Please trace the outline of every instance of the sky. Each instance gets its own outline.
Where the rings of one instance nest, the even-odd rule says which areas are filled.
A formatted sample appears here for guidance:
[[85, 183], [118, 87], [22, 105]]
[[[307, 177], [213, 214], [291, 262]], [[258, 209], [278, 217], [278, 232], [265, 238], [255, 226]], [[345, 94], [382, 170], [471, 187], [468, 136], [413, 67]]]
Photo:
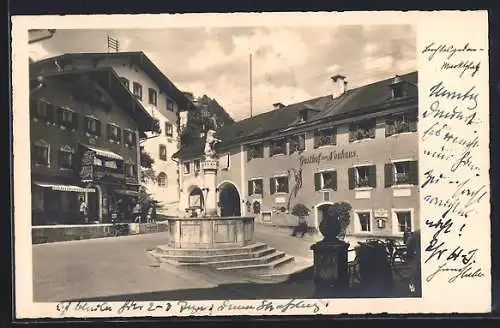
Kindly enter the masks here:
[[252, 53], [252, 99], [253, 115], [271, 110], [274, 103], [290, 104], [330, 94], [332, 90], [331, 75], [340, 74], [347, 76], [348, 88], [353, 88], [416, 70], [416, 31], [411, 25], [384, 25], [376, 26], [360, 25], [344, 26], [197, 28], [136, 29], [132, 30], [75, 29], [57, 30], [53, 38], [29, 45], [30, 57], [36, 60], [71, 52], [107, 52], [107, 35], [119, 40], [121, 51], [143, 51], [180, 90], [192, 92], [197, 96], [206, 95], [217, 100], [236, 121], [250, 116], [250, 53]]

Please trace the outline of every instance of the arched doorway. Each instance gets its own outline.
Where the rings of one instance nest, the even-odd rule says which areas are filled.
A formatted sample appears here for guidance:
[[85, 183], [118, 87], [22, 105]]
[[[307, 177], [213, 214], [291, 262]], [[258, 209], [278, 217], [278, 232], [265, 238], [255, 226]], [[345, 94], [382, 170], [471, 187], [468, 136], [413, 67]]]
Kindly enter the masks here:
[[222, 217], [237, 216], [241, 216], [241, 201], [239, 193], [235, 185], [229, 182], [223, 182], [219, 187], [219, 203], [221, 215]]
[[333, 207], [333, 203], [329, 202], [325, 202], [325, 203], [318, 204], [315, 208], [316, 208], [315, 219], [315, 223], [317, 231], [321, 234], [321, 233], [319, 230], [319, 226], [321, 222], [330, 208]]

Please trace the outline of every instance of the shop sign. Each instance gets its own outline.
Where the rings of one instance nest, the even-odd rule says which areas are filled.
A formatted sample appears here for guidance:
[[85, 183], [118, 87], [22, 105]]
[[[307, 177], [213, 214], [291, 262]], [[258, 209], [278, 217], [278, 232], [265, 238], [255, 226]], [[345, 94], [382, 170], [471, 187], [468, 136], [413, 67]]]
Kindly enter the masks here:
[[354, 158], [358, 157], [356, 151], [347, 151], [343, 149], [339, 151], [332, 151], [329, 153], [325, 153], [321, 152], [314, 154], [299, 157], [300, 166], [310, 164], [314, 164], [318, 165], [323, 162], [348, 159]]

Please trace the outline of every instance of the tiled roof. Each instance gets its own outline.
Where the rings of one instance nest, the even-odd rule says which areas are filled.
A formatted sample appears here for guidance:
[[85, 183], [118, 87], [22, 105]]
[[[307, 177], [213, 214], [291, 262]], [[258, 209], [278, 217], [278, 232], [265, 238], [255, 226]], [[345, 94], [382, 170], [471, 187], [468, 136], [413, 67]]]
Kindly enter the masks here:
[[[346, 91], [343, 95], [337, 98], [333, 98], [329, 95], [282, 107], [236, 122], [217, 131], [217, 137], [223, 141], [217, 146], [224, 147], [241, 142], [241, 141], [279, 134], [283, 129], [292, 128], [299, 125], [298, 118], [299, 111], [303, 109], [310, 109], [311, 117], [307, 120], [307, 125], [338, 118], [342, 118], [364, 114], [370, 109], [386, 106], [396, 105], [399, 100], [392, 99], [390, 86], [394, 78], [391, 78]], [[399, 77], [410, 84], [406, 99], [417, 98], [418, 72], [412, 72]], [[203, 150], [203, 141], [199, 140], [201, 144], [191, 145], [181, 149], [173, 156], [179, 158], [187, 158], [199, 155]]]
[[36, 71], [39, 66], [52, 62], [56, 60], [60, 63], [79, 59], [99, 59], [111, 57], [115, 58], [126, 57], [133, 59], [135, 64], [139, 66], [160, 88], [160, 89], [166, 93], [180, 106], [189, 109], [194, 106], [190, 100], [186, 97], [184, 93], [180, 91], [168, 77], [162, 73], [158, 67], [141, 51], [137, 51], [133, 52], [96, 53], [68, 53], [44, 59], [30, 64], [30, 72]]

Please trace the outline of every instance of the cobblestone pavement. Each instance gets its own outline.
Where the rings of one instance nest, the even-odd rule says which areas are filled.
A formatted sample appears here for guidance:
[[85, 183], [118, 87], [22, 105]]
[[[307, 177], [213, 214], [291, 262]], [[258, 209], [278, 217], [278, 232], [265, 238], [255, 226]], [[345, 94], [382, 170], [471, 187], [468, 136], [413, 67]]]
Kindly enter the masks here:
[[[208, 274], [164, 264], [159, 267], [154, 259], [148, 255], [145, 251], [165, 243], [167, 236], [166, 232], [149, 234], [47, 244], [33, 245], [33, 254], [34, 302], [54, 302], [64, 300], [90, 299], [97, 300], [122, 300], [131, 299], [135, 300], [182, 299], [188, 300], [199, 299], [245, 299], [278, 298], [313, 298], [314, 288], [311, 278], [277, 284], [254, 284], [241, 277], [228, 275]], [[304, 239], [290, 236], [290, 230], [256, 225], [255, 236], [257, 241], [264, 242], [293, 256], [312, 259], [312, 251], [308, 248], [314, 243], [310, 236]]]

